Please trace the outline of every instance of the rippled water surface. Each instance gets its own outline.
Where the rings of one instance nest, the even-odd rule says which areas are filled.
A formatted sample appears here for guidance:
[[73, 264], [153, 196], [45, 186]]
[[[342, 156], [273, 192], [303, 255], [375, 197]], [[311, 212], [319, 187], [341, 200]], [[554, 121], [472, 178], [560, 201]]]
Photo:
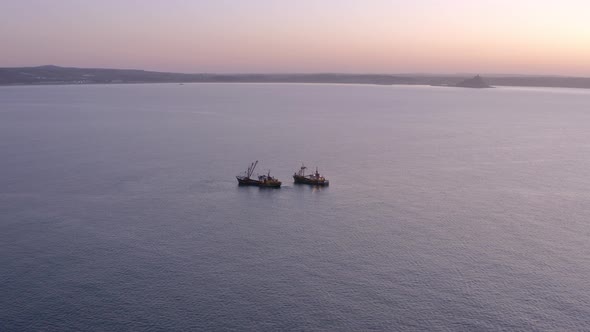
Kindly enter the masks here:
[[[590, 90], [502, 88], [481, 90], [430, 87], [268, 84], [77, 85], [73, 86], [0, 87], [0, 330], [112, 331], [117, 330], [458, 330], [590, 330]], [[238, 187], [235, 179], [253, 160], [259, 160], [258, 173], [270, 172], [284, 182], [280, 190]], [[292, 174], [303, 162], [328, 176], [331, 187], [319, 189], [292, 184]]]

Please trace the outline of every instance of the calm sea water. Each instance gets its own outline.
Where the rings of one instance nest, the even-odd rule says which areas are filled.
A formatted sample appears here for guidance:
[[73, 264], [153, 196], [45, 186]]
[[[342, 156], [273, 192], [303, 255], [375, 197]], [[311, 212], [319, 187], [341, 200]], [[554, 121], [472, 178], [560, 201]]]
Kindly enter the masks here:
[[[430, 87], [269, 84], [167, 84], [21, 87], [0, 87], [0, 330], [108, 331], [123, 330], [426, 330], [430, 331], [541, 330], [590, 330], [590, 90], [504, 88], [478, 90]], [[280, 190], [238, 187], [235, 177], [258, 159], [260, 174], [269, 171], [284, 182]], [[291, 176], [303, 162], [328, 176], [331, 187], [320, 189], [293, 185]]]

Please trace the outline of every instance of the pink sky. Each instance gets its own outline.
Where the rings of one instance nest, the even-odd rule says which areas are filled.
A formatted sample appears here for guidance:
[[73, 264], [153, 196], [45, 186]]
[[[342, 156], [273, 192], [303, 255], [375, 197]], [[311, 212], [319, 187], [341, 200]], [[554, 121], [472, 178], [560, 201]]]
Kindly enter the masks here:
[[304, 0], [292, 1], [270, 0], [213, 0], [209, 1], [187, 0], [99, 0], [3, 0], [0, 4], [0, 66], [31, 66], [47, 64], [71, 66], [127, 68], [187, 72], [263, 72], [428, 73], [509, 73], [590, 76], [590, 1], [582, 0], [513, 0], [478, 1], [458, 0], [418, 0], [414, 1], [378, 0]]

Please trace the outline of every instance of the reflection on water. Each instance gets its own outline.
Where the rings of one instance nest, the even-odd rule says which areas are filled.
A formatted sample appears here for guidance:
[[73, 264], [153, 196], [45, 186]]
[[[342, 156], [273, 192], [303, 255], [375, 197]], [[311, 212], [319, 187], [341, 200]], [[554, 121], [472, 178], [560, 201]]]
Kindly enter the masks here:
[[293, 185], [294, 187], [300, 189], [298, 190], [309, 191], [314, 192], [314, 193], [323, 191], [328, 189], [330, 187], [328, 186], [313, 185], [307, 184], [293, 183]]

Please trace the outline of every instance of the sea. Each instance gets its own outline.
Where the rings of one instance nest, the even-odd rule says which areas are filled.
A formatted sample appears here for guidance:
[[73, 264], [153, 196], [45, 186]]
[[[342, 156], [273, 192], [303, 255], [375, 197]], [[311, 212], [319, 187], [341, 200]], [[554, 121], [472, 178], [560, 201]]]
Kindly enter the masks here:
[[[590, 90], [510, 87], [479, 89], [415, 86], [303, 84], [133, 84], [0, 87], [0, 331], [590, 331]], [[280, 189], [240, 187], [235, 179], [257, 160], [256, 174], [272, 174], [284, 183]], [[328, 188], [294, 184], [292, 176], [303, 164], [330, 179]]]

